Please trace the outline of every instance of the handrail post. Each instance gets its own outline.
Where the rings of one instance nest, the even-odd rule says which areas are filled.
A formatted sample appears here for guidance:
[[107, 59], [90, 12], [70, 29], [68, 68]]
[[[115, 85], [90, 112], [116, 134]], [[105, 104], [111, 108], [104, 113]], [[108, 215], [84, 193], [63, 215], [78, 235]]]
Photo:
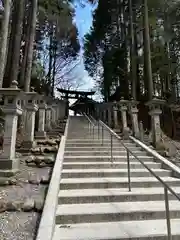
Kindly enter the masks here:
[[94, 125], [92, 126], [93, 130], [93, 141], [94, 139]]
[[131, 182], [130, 169], [130, 155], [128, 149], [127, 150], [127, 163], [128, 177], [128, 184], [129, 192], [131, 192]]
[[102, 144], [103, 146], [104, 138], [104, 130], [102, 125]]
[[167, 229], [167, 233], [168, 235], [167, 240], [172, 240], [171, 229], [170, 213], [169, 206], [168, 190], [165, 186], [164, 188], [164, 193], [165, 201], [166, 215]]
[[111, 162], [113, 162], [113, 138], [112, 134], [110, 134], [111, 136]]

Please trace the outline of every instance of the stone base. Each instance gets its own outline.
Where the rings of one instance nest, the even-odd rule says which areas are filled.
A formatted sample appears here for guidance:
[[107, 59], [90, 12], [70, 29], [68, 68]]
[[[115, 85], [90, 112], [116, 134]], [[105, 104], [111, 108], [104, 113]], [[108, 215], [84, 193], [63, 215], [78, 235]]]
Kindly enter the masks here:
[[16, 171], [20, 168], [19, 167], [20, 162], [18, 158], [16, 158], [12, 160], [11, 160], [8, 158], [4, 156], [0, 156], [0, 171]]
[[23, 141], [21, 145], [21, 148], [17, 150], [19, 151], [17, 152], [24, 153], [29, 152], [32, 148], [36, 147], [36, 143], [35, 142], [27, 141]]
[[17, 173], [18, 173], [19, 170], [17, 169], [15, 170], [0, 170], [0, 177], [7, 177], [8, 178], [13, 176]]
[[45, 131], [47, 132], [52, 130], [52, 128], [50, 127], [45, 127]]
[[128, 127], [124, 129], [122, 134], [122, 138], [125, 140], [128, 140], [130, 135], [130, 129]]
[[36, 147], [36, 142], [32, 141], [34, 142], [28, 141], [23, 141], [21, 145], [22, 148], [29, 149]]
[[46, 132], [44, 131], [42, 132], [36, 132], [35, 137], [37, 139], [46, 139], [47, 137]]
[[120, 128], [113, 128], [113, 131], [117, 133], [121, 133]]
[[50, 137], [56, 138], [62, 135], [61, 133], [53, 131], [49, 132], [47, 132], [47, 136]]

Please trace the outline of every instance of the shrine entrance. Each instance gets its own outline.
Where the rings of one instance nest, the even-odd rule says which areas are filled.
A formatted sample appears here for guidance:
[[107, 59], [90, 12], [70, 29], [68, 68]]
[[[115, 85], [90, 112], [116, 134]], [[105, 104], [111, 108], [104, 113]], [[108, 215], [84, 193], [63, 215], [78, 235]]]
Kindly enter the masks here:
[[[58, 88], [57, 87], [57, 91], [61, 94], [61, 98], [65, 100], [66, 100], [67, 104], [66, 111], [67, 116], [70, 110], [74, 111], [74, 115], [78, 114], [79, 113], [89, 111], [89, 109], [92, 109], [93, 111], [93, 106], [96, 102], [92, 99], [92, 97], [95, 93], [95, 91], [77, 91], [69, 90]], [[76, 99], [76, 100], [71, 106], [69, 100], [72, 99]]]

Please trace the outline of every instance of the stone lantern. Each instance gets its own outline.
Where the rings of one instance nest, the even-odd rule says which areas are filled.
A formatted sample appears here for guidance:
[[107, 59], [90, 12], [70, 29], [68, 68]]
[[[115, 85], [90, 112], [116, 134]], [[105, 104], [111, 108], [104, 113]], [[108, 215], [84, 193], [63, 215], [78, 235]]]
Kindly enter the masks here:
[[46, 100], [45, 96], [41, 95], [38, 95], [38, 101], [39, 115], [38, 130], [35, 135], [36, 135], [37, 140], [38, 139], [44, 139], [46, 138], [45, 125], [46, 110], [47, 108]]
[[35, 147], [34, 137], [35, 125], [35, 115], [38, 109], [37, 100], [38, 95], [35, 91], [34, 93], [34, 89], [32, 87], [32, 92], [26, 92], [25, 95], [25, 106], [26, 112], [25, 129], [25, 138], [22, 144], [22, 148], [28, 150], [29, 150], [33, 147]]
[[16, 158], [15, 153], [16, 138], [17, 132], [17, 128], [18, 116], [22, 114], [21, 101], [23, 97], [23, 92], [17, 87], [18, 83], [15, 81], [13, 81], [10, 87], [11, 88], [0, 88], [0, 94], [3, 98], [4, 100], [4, 104], [2, 107], [2, 111], [4, 112], [5, 116], [5, 124], [4, 137], [3, 148], [3, 152], [0, 156], [0, 169], [2, 170], [6, 170], [13, 171], [17, 170], [19, 166], [19, 162]]

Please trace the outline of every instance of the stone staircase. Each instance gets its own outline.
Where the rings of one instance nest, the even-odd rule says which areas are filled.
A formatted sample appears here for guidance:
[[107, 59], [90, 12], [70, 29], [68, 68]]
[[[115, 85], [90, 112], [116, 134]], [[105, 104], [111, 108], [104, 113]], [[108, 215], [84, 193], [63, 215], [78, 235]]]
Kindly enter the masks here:
[[[115, 138], [113, 141], [113, 161], [111, 161], [110, 152], [110, 142], [109, 133], [105, 133], [105, 138], [103, 146], [97, 135], [97, 129], [96, 127], [94, 140], [89, 133], [87, 120], [83, 117], [70, 117], [67, 140], [65, 147], [65, 152], [58, 199], [58, 205], [56, 211], [55, 228], [53, 240], [111, 240], [116, 239], [123, 240], [127, 239], [132, 240], [163, 240], [167, 239], [166, 212], [165, 213], [164, 190], [160, 182], [154, 177], [142, 166], [140, 162], [132, 157], [130, 158], [132, 191], [128, 192], [127, 160], [125, 148]], [[171, 171], [162, 169], [161, 163], [155, 162], [153, 158], [143, 151], [130, 141], [124, 143], [158, 175], [167, 183], [172, 187], [175, 192], [180, 194], [180, 179], [172, 177]], [[171, 220], [172, 240], [180, 240], [180, 203], [169, 193], [169, 201]]]

